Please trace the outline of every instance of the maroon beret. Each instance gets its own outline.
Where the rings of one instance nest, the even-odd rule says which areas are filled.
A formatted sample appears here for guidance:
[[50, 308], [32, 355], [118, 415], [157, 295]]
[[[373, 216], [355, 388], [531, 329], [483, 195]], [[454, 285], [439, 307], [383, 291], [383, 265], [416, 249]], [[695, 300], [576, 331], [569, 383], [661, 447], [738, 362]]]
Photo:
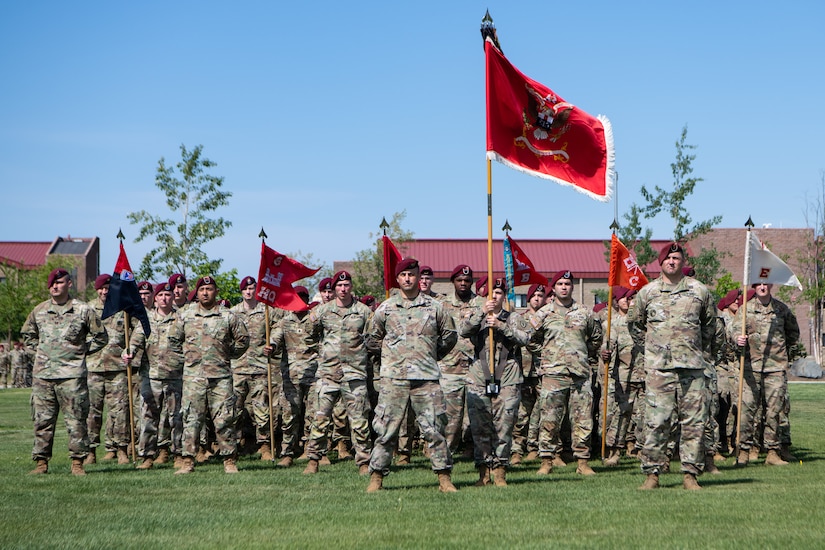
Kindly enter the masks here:
[[481, 277], [475, 282], [475, 286], [477, 293], [481, 293], [482, 289], [486, 286], [487, 282], [488, 279], [486, 275], [485, 275]]
[[553, 276], [551, 280], [550, 285], [552, 287], [562, 278], [566, 279], [573, 280], [573, 273], [569, 270], [560, 270]]
[[226, 299], [224, 299], [219, 301], [219, 303], [225, 307], [230, 308], [232, 307], [232, 305], [230, 301]]
[[432, 277], [434, 276], [434, 274], [433, 269], [429, 266], [420, 266], [420, 274], [423, 275], [428, 275]]
[[661, 265], [665, 260], [670, 253], [678, 252], [682, 254], [684, 259], [684, 249], [679, 243], [675, 242], [671, 242], [664, 246], [660, 251], [658, 258], [659, 265]]
[[174, 286], [179, 283], [186, 283], [187, 281], [184, 275], [177, 273], [171, 276], [168, 281], [170, 285]]
[[419, 264], [417, 260], [413, 258], [404, 258], [396, 265], [394, 274], [396, 278], [404, 271], [410, 271], [418, 268]]
[[104, 286], [110, 284], [113, 277], [109, 274], [104, 273], [96, 277], [94, 284], [95, 290], [100, 290]]
[[690, 266], [685, 266], [682, 268], [682, 272], [684, 276], [695, 277], [696, 273], [694, 268]]
[[296, 294], [305, 296], [307, 298], [309, 297], [309, 293], [308, 289], [304, 286], [298, 286], [292, 287]]
[[375, 302], [375, 297], [371, 295], [365, 295], [359, 299], [364, 304], [368, 306], [372, 306]]
[[[747, 291], [747, 301], [750, 301], [756, 294], [755, 289], [751, 289]], [[741, 295], [739, 298], [739, 305], [741, 306], [742, 304], [741, 299], [742, 301]]]
[[352, 277], [350, 273], [345, 270], [340, 270], [334, 274], [333, 279], [336, 285], [340, 281], [345, 281], [347, 280], [352, 281]]
[[733, 289], [724, 295], [723, 298], [718, 301], [717, 307], [719, 310], [723, 310], [727, 308], [734, 303], [738, 301], [740, 294], [740, 289]]
[[53, 285], [56, 280], [65, 277], [69, 275], [69, 272], [61, 268], [57, 268], [50, 272], [47, 282], [47, 288], [49, 288]]
[[161, 292], [173, 292], [173, 285], [172, 285], [168, 282], [161, 282], [163, 283], [158, 283], [154, 288], [154, 293], [157, 294]]
[[147, 281], [142, 281], [137, 284], [138, 291], [148, 291], [153, 292], [153, 284]]
[[333, 288], [333, 282], [332, 278], [327, 277], [327, 278], [322, 279], [319, 284], [318, 289], [320, 291], [328, 290], [332, 290]]
[[217, 284], [213, 277], [209, 276], [205, 276], [198, 279], [195, 286], [195, 292], [201, 287], [205, 285], [214, 285], [217, 289]]
[[247, 286], [252, 285], [256, 285], [256, 280], [251, 276], [245, 276], [241, 281], [239, 286], [241, 291], [243, 291]]
[[491, 290], [492, 289], [500, 289], [506, 293], [507, 292], [507, 288], [506, 279], [504, 278], [496, 278], [493, 282]]
[[599, 303], [594, 305], [593, 310], [594, 314], [599, 312], [606, 307], [607, 303], [608, 302], [601, 302]]
[[197, 292], [196, 289], [194, 289], [188, 294], [187, 299], [188, 302], [192, 302], [195, 300]]
[[546, 295], [546, 290], [545, 286], [537, 283], [533, 283], [529, 288], [527, 294], [527, 300], [529, 301], [536, 292], [539, 291], [544, 292]]
[[613, 286], [613, 298], [617, 301], [627, 296], [630, 289], [622, 286]]
[[454, 280], [457, 276], [462, 275], [466, 275], [473, 279], [473, 270], [469, 266], [464, 264], [459, 264], [461, 265], [456, 266], [451, 275], [450, 280]]

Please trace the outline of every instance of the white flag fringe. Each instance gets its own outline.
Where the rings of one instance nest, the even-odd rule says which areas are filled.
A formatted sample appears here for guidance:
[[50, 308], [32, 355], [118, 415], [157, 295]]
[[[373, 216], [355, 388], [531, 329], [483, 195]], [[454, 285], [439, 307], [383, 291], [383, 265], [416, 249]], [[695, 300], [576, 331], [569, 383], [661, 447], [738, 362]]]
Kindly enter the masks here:
[[776, 284], [795, 287], [801, 291], [803, 287], [799, 280], [786, 263], [768, 249], [752, 232], [748, 230], [746, 240], [744, 275], [744, 283], [746, 288], [751, 285], [760, 283], [767, 284]]

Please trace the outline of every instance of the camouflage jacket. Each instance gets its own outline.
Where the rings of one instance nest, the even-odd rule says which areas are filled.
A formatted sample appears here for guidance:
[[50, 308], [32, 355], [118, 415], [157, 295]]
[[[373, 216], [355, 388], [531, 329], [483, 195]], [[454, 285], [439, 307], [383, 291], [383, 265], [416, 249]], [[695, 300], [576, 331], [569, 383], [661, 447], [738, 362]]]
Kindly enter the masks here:
[[[240, 357], [232, 360], [233, 372], [237, 374], [266, 374], [268, 364], [270, 360], [264, 353], [264, 348], [267, 344], [266, 339], [266, 305], [259, 301], [253, 309], [247, 310], [242, 302], [230, 308], [235, 315], [245, 323], [249, 336], [249, 347]], [[282, 315], [282, 310], [271, 309], [269, 317], [270, 340], [272, 340], [272, 332], [278, 329], [279, 323], [278, 317]], [[279, 368], [280, 358], [272, 358], [273, 368]]]
[[31, 366], [30, 355], [23, 349], [13, 349], [8, 352], [8, 365], [13, 369], [26, 369]]
[[542, 307], [530, 322], [535, 330], [529, 345], [530, 349], [541, 352], [541, 360], [538, 372], [540, 376], [560, 374], [581, 377], [590, 377], [593, 364], [598, 364], [598, 353], [603, 341], [602, 325], [589, 308], [580, 304], [574, 300], [569, 308], [563, 306], [554, 300]]
[[313, 326], [309, 316], [309, 312], [299, 312], [285, 311], [277, 329], [272, 337], [273, 343], [281, 352], [281, 367], [284, 378], [288, 378], [295, 384], [311, 385], [315, 380], [318, 364], [318, 351], [319, 343], [313, 332]]
[[493, 335], [495, 346], [495, 372], [491, 374], [489, 366], [489, 326], [487, 316], [481, 308], [476, 308], [468, 318], [462, 320], [459, 329], [460, 336], [471, 339], [474, 345], [475, 360], [470, 367], [467, 379], [471, 384], [484, 385], [494, 374], [494, 379], [500, 381], [501, 387], [523, 383], [521, 347], [527, 344], [533, 331], [525, 319], [517, 313], [503, 310], [496, 316], [504, 326], [493, 330]]
[[658, 370], [695, 369], [707, 370], [712, 362], [713, 341], [716, 333], [716, 309], [709, 291], [703, 284], [691, 277], [684, 277], [674, 288], [666, 284], [662, 278], [657, 279], [642, 288], [637, 295], [633, 306], [628, 313], [628, 327], [636, 344], [644, 347], [645, 368]]
[[86, 357], [100, 351], [108, 341], [108, 335], [104, 326], [92, 307], [78, 300], [70, 299], [64, 305], [58, 305], [49, 300], [41, 303], [30, 313], [21, 330], [21, 336], [29, 354], [34, 356], [33, 376], [42, 379], [65, 379], [87, 377]]
[[178, 310], [178, 320], [168, 336], [176, 345], [181, 345], [184, 353], [184, 377], [223, 378], [231, 377], [231, 359], [240, 357], [249, 346], [249, 336], [245, 325], [230, 309], [217, 305], [207, 311], [198, 303]]
[[[475, 355], [474, 345], [471, 339], [459, 336], [453, 349], [439, 363], [442, 373], [460, 375], [466, 375]], [[445, 310], [452, 318], [455, 327], [459, 327], [462, 320], [467, 319], [475, 309], [481, 307], [485, 302], [484, 298], [474, 294], [466, 301], [462, 300], [453, 292], [439, 299]]]
[[156, 310], [147, 311], [150, 324], [151, 332], [148, 339], [142, 330], [137, 329], [130, 343], [131, 352], [134, 358], [132, 362], [140, 365], [140, 372], [142, 376], [147, 376], [151, 379], [164, 380], [181, 379], [183, 372], [183, 354], [180, 341], [170, 339], [170, 335], [174, 328], [177, 320], [177, 314], [174, 310], [168, 315], [164, 315]]
[[[126, 366], [123, 362], [121, 356], [125, 348], [125, 316], [123, 312], [119, 312], [102, 321], [109, 337], [108, 343], [100, 352], [87, 358], [87, 371], [92, 372], [120, 372], [126, 370]], [[102, 318], [104, 303], [98, 298], [88, 304], [94, 308], [98, 317]], [[130, 323], [133, 328], [135, 323]]]
[[335, 382], [361, 380], [365, 380], [370, 365], [365, 340], [368, 323], [372, 313], [371, 309], [354, 298], [348, 307], [338, 306], [334, 300], [316, 307], [310, 312], [309, 317], [313, 327], [313, 334], [320, 343], [317, 377], [327, 379]]
[[[526, 344], [521, 346], [520, 345], [522, 373], [524, 378], [534, 378], [538, 377], [538, 370], [540, 365], [541, 357], [540, 350], [531, 351]], [[530, 326], [531, 334], [533, 330], [532, 321], [539, 312], [528, 309], [521, 315]]]
[[440, 370], [437, 362], [450, 352], [455, 345], [458, 337], [452, 316], [445, 312], [443, 304], [429, 296], [420, 293], [414, 300], [406, 300], [399, 291], [383, 302], [375, 311], [367, 339], [367, 346], [373, 353], [380, 353], [381, 359], [380, 378], [419, 380], [439, 380]]
[[644, 357], [643, 348], [635, 343], [628, 329], [627, 315], [622, 315], [614, 312], [611, 316], [611, 327], [609, 345], [611, 356], [609, 361], [611, 378], [617, 379], [623, 384], [644, 382], [645, 378], [644, 367]]
[[[748, 339], [747, 345], [744, 349], [737, 346], [737, 350], [745, 355], [745, 369], [760, 372], [776, 372], [786, 370], [789, 365], [789, 353], [792, 347], [799, 341], [800, 331], [796, 317], [787, 305], [772, 297], [768, 304], [764, 305], [755, 297], [747, 303], [746, 332]], [[734, 334], [741, 334], [743, 309], [741, 307], [733, 322]]]

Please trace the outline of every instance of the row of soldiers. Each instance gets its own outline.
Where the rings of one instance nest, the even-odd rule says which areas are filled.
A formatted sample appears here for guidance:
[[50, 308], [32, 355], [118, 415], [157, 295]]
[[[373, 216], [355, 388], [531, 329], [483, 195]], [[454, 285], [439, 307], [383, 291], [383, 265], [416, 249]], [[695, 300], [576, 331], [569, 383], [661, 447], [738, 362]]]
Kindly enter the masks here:
[[[658, 474], [667, 470], [677, 442], [687, 489], [698, 489], [697, 475], [712, 469], [721, 431], [711, 404], [719, 401], [719, 371], [732, 354], [746, 356], [744, 427], [757, 425], [757, 403], [766, 402], [764, 439], [770, 464], [779, 464], [775, 409], [787, 410], [787, 389], [771, 366], [795, 343], [791, 310], [770, 296], [770, 285], [754, 285], [757, 299], [744, 336], [732, 345], [706, 287], [683, 272], [685, 252], [674, 242], [661, 252], [662, 276], [637, 293], [617, 288], [609, 341], [604, 343], [602, 318], [573, 299], [573, 274], [564, 269], [554, 275], [548, 288], [534, 284], [528, 291], [528, 309], [522, 314], [503, 308], [507, 287], [501, 278], [480, 286], [480, 296], [472, 292], [473, 272], [468, 265], [458, 265], [450, 277], [456, 291], [443, 295], [432, 292], [432, 270], [409, 258], [399, 263], [395, 273], [399, 289], [385, 303], [371, 307], [354, 298], [350, 273], [342, 270], [319, 285], [321, 300], [301, 313], [268, 308], [255, 299], [256, 280], [248, 276], [241, 281], [242, 302], [228, 309], [219, 303], [217, 284], [207, 276], [195, 284], [196, 301], [187, 305], [187, 281], [179, 273], [160, 285], [139, 284], [152, 328], [148, 335], [137, 327], [127, 348], [123, 314], [100, 322], [108, 282], [105, 275], [96, 281], [100, 303], [90, 306], [68, 299], [68, 273], [57, 269], [49, 277], [50, 300], [34, 309], [22, 331], [29, 349], [36, 353], [34, 398], [36, 474], [47, 472], [56, 412], [50, 414], [60, 399], [81, 413], [66, 412], [73, 473], [83, 474], [83, 464], [95, 463], [104, 401], [109, 411], [104, 443], [109, 457], [128, 463], [129, 388], [125, 381], [126, 365], [138, 366], [141, 422], [138, 450], [141, 470], [175, 457], [177, 474], [190, 473], [204, 448], [207, 423], [214, 431], [215, 449], [228, 473], [236, 472], [240, 417], [248, 417], [261, 457], [288, 468], [303, 451], [308, 461], [304, 474], [316, 474], [327, 457], [335, 424], [348, 427], [359, 473], [370, 476], [369, 493], [382, 489], [394, 453], [398, 464], [408, 462], [415, 427], [425, 442], [441, 491], [452, 492], [452, 456], [466, 444], [480, 473], [477, 485], [506, 485], [507, 467], [531, 456], [542, 459], [538, 474], [547, 475], [561, 462], [564, 423], [569, 423], [569, 443], [580, 475], [595, 475], [590, 465], [596, 414], [594, 391], [608, 398], [608, 414], [602, 421], [608, 452], [603, 458], [607, 466], [615, 465], [629, 441], [639, 447], [646, 490], [658, 487]], [[77, 327], [85, 345], [88, 385], [85, 416], [81, 388], [87, 377], [66, 377], [71, 345], [60, 346], [60, 338], [75, 335], [65, 327], [44, 338], [42, 329], [50, 324]], [[744, 428], [736, 464], [747, 465], [755, 434]], [[610, 382], [606, 392], [599, 385], [599, 359], [607, 366]], [[280, 418], [281, 446], [274, 452], [275, 422]], [[60, 386], [68, 378], [74, 393], [67, 397]], [[728, 336], [736, 334], [736, 317], [730, 318]], [[782, 318], [782, 341], [773, 333]], [[298, 294], [308, 303], [308, 290], [298, 287]], [[52, 398], [52, 403], [40, 402], [41, 392]], [[39, 404], [51, 411], [38, 417]], [[86, 322], [67, 316], [68, 309]]]
[[6, 351], [4, 344], [0, 344], [0, 387], [7, 388], [24, 388], [31, 387], [32, 383], [32, 363], [28, 354], [24, 351], [23, 343], [18, 341], [14, 343], [12, 348]]

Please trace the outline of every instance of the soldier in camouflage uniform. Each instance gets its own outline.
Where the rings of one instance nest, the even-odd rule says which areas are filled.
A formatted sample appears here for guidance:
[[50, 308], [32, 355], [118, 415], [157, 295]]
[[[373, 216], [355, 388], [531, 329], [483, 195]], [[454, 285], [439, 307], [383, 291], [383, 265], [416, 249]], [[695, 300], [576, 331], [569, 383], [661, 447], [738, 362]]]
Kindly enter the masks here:
[[0, 381], [3, 387], [7, 387], [7, 378], [8, 374], [11, 369], [10, 364], [11, 363], [10, 358], [11, 350], [8, 352], [6, 352], [4, 344], [0, 344]]
[[749, 463], [749, 450], [755, 445], [754, 436], [755, 416], [760, 399], [765, 403], [764, 445], [769, 450], [764, 464], [773, 465], [788, 465], [787, 461], [781, 456], [783, 452], [780, 434], [780, 418], [787, 406], [787, 371], [789, 367], [789, 354], [800, 338], [798, 322], [789, 307], [771, 295], [772, 284], [759, 283], [752, 286], [756, 292], [755, 298], [746, 303], [746, 335], [742, 336], [743, 310], [736, 315], [734, 326], [739, 354], [745, 357], [740, 443], [736, 465], [742, 467]]
[[177, 273], [171, 275], [168, 281], [173, 290], [173, 307], [175, 310], [179, 310], [183, 308], [193, 300], [189, 300], [189, 289], [187, 279], [183, 274]]
[[178, 320], [169, 336], [171, 341], [182, 346], [184, 359], [182, 407], [183, 435], [181, 468], [175, 474], [188, 474], [194, 470], [194, 458], [198, 450], [200, 434], [207, 416], [211, 416], [215, 429], [219, 453], [223, 458], [225, 473], [237, 473], [237, 458], [236, 403], [232, 383], [231, 360], [240, 357], [249, 348], [249, 335], [243, 321], [232, 311], [217, 304], [217, 285], [211, 276], [199, 278], [195, 288], [199, 302], [178, 311]]
[[[266, 305], [255, 300], [256, 280], [248, 275], [239, 283], [243, 301], [230, 309], [246, 324], [250, 342], [249, 347], [242, 356], [232, 361], [234, 389], [238, 414], [238, 433], [242, 433], [242, 420], [248, 418], [253, 423], [256, 444], [262, 460], [267, 461], [273, 460], [270, 437], [270, 420], [277, 423], [280, 413], [278, 400], [281, 392], [282, 378], [279, 362], [269, 367], [271, 378], [271, 393], [273, 400], [271, 408], [269, 400], [270, 390], [268, 386], [270, 376], [268, 369], [271, 353], [266, 353], [265, 349], [270, 347], [267, 341], [266, 318], [267, 318]], [[277, 329], [282, 309], [269, 309], [270, 333]]]
[[373, 425], [376, 436], [369, 467], [371, 475], [367, 493], [382, 490], [384, 477], [388, 474], [393, 452], [403, 415], [409, 401], [421, 434], [428, 444], [431, 464], [439, 479], [439, 490], [443, 492], [456, 492], [451, 480], [452, 458], [445, 436], [446, 412], [443, 392], [439, 383], [440, 370], [437, 361], [442, 358], [455, 346], [457, 339], [456, 329], [452, 318], [438, 301], [421, 293], [418, 285], [419, 267], [417, 260], [406, 258], [397, 263], [394, 274], [400, 290], [381, 304], [375, 312], [367, 341], [370, 351], [381, 354], [380, 389]]
[[[318, 343], [308, 311], [284, 311], [277, 329], [272, 337], [274, 346], [282, 352], [281, 368], [283, 383], [283, 390], [280, 397], [280, 408], [282, 412], [282, 441], [280, 466], [289, 467], [300, 454], [303, 443], [302, 439], [308, 439], [311, 422], [306, 412], [316, 410], [317, 394], [315, 387], [318, 364]], [[302, 286], [297, 286], [293, 289], [306, 303], [309, 299], [308, 290]], [[313, 302], [310, 307], [317, 306], [318, 302]]]
[[716, 330], [716, 313], [711, 294], [703, 284], [682, 272], [685, 260], [683, 248], [677, 243], [669, 243], [658, 254], [663, 276], [640, 289], [633, 308], [628, 312], [628, 326], [635, 343], [645, 348], [645, 359], [647, 400], [645, 413], [646, 437], [641, 457], [643, 471], [647, 476], [641, 489], [656, 489], [659, 485], [658, 478], [668, 460], [666, 449], [674, 417], [678, 421], [681, 431], [680, 448], [681, 470], [684, 474], [684, 488], [690, 490], [701, 489], [696, 479], [704, 469], [703, 433], [708, 414], [707, 391], [707, 370], [712, 361], [712, 348]]
[[72, 462], [71, 473], [84, 476], [83, 461], [89, 450], [86, 422], [89, 408], [86, 363], [87, 356], [99, 352], [109, 340], [106, 329], [92, 307], [69, 296], [72, 281], [67, 270], [54, 269], [47, 278], [50, 299], [40, 304], [30, 313], [21, 330], [21, 334], [27, 350], [34, 358], [34, 376], [31, 400], [35, 439], [32, 456], [37, 465], [31, 474], [47, 474], [58, 415], [62, 408], [69, 436], [68, 445]]
[[141, 423], [138, 452], [143, 459], [137, 469], [150, 469], [154, 463], [162, 464], [167, 462], [171, 452], [176, 462], [180, 467], [182, 428], [180, 409], [182, 396], [183, 354], [180, 342], [169, 338], [177, 319], [177, 315], [172, 306], [173, 294], [172, 287], [167, 282], [156, 285], [154, 300], [157, 308], [147, 311], [151, 329], [148, 339], [142, 330], [136, 331], [130, 343], [130, 354], [126, 356], [127, 362], [137, 356], [140, 367]]
[[[538, 373], [541, 358], [540, 353], [530, 351], [526, 345], [520, 348], [522, 356], [521, 361], [523, 381], [520, 387], [521, 395], [518, 416], [514, 429], [513, 440], [513, 454], [510, 462], [514, 465], [520, 464], [525, 454], [528, 460], [535, 460], [539, 451], [538, 439], [540, 415], [540, 407], [536, 407], [538, 400], [540, 388], [540, 380]], [[527, 295], [528, 306], [523, 315], [524, 319], [529, 323], [544, 305], [546, 289], [544, 285], [534, 284], [529, 287]]]
[[344, 402], [355, 448], [355, 460], [362, 475], [369, 474], [368, 464], [372, 446], [369, 427], [370, 407], [367, 389], [367, 371], [370, 365], [364, 339], [372, 310], [352, 296], [352, 277], [347, 271], [340, 271], [333, 276], [335, 299], [313, 309], [309, 314], [314, 334], [320, 342], [316, 387], [317, 403], [307, 447], [308, 464], [303, 473], [314, 474], [318, 472], [318, 465], [327, 447], [327, 436], [334, 406], [340, 400]]
[[[734, 429], [738, 392], [738, 377], [739, 363], [736, 352], [736, 340], [733, 330], [733, 322], [739, 307], [741, 289], [734, 289], [727, 293], [717, 304], [718, 314], [718, 319], [724, 328], [725, 340], [716, 364], [719, 398], [719, 410], [716, 418], [719, 431], [719, 450], [721, 454], [728, 454], [732, 452], [735, 445]], [[722, 460], [725, 456], [717, 456], [716, 460]]]
[[[452, 454], [457, 453], [465, 439], [472, 440], [469, 431], [469, 421], [466, 417], [466, 383], [470, 365], [474, 358], [474, 349], [472, 341], [468, 338], [459, 337], [455, 346], [449, 354], [440, 361], [441, 373], [441, 385], [443, 390], [448, 420], [445, 433]], [[471, 314], [474, 309], [482, 306], [486, 301], [472, 292], [473, 271], [468, 265], [457, 265], [450, 276], [455, 290], [440, 300], [446, 312], [451, 316], [456, 327]]]
[[[498, 278], [492, 281], [490, 297], [482, 307], [472, 312], [469, 318], [462, 320], [459, 330], [460, 336], [472, 338], [476, 355], [468, 375], [467, 396], [469, 420], [474, 442], [474, 460], [480, 476], [476, 486], [489, 485], [491, 472], [496, 486], [506, 486], [506, 470], [509, 464], [513, 431], [519, 410], [521, 395], [520, 385], [523, 381], [520, 346], [525, 346], [529, 341], [532, 331], [527, 322], [518, 313], [506, 311], [502, 307], [506, 294], [507, 286], [504, 279]], [[490, 329], [492, 329], [494, 342], [493, 365], [490, 360]]]
[[21, 387], [32, 387], [32, 369], [33, 367], [31, 358], [24, 348], [23, 342], [14, 342], [14, 348], [8, 352], [9, 365], [10, 371], [19, 373], [20, 379]]
[[587, 307], [580, 305], [572, 298], [573, 286], [573, 274], [568, 270], [561, 270], [550, 280], [555, 297], [553, 301], [541, 308], [531, 323], [535, 330], [529, 349], [541, 352], [539, 372], [541, 379], [541, 414], [542, 430], [539, 437], [540, 453], [542, 461], [538, 474], [546, 475], [552, 472], [553, 460], [561, 451], [560, 428], [568, 410], [571, 424], [573, 453], [578, 462], [577, 473], [584, 475], [596, 474], [588, 464], [593, 426], [593, 398], [591, 364], [597, 356], [603, 340], [601, 324]]
[[[107, 410], [104, 438], [106, 453], [102, 460], [111, 460], [116, 457], [119, 464], [128, 464], [130, 460], [127, 450], [131, 440], [129, 400], [131, 396], [128, 386], [127, 368], [121, 357], [124, 351], [125, 341], [125, 314], [120, 312], [102, 321], [109, 336], [108, 343], [100, 353], [87, 359], [89, 402], [89, 413], [87, 421], [87, 428], [90, 441], [90, 452], [84, 464], [96, 464], [96, 450], [101, 444], [101, 430], [103, 423], [104, 403]], [[94, 285], [99, 297], [91, 305], [101, 318], [112, 275], [102, 274], [96, 278]]]

